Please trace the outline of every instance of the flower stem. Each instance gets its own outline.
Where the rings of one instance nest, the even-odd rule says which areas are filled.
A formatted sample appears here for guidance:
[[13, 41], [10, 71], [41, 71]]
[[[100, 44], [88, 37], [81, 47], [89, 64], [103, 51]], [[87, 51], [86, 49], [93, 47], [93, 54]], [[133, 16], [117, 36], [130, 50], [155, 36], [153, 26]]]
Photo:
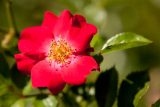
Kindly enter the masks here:
[[41, 91], [40, 93], [31, 94], [27, 95], [22, 95], [23, 98], [33, 97], [43, 95], [48, 95], [46, 96], [51, 95], [53, 94], [49, 92], [45, 92]]
[[6, 11], [7, 18], [9, 27], [8, 32], [7, 34], [6, 32], [6, 34], [3, 40], [2, 39], [2, 44], [1, 44], [3, 48], [7, 48], [9, 43], [13, 40], [12, 39], [14, 36], [15, 34], [18, 38], [18, 33], [15, 21], [12, 7], [11, 4], [12, 6], [12, 1], [10, 0], [4, 0]]
[[5, 0], [6, 13], [8, 21], [9, 26], [9, 30], [12, 29], [14, 30], [15, 34], [19, 34], [18, 33], [15, 20], [12, 7], [12, 1], [10, 0]]
[[8, 31], [6, 29], [2, 28], [0, 28], [0, 32], [3, 33], [7, 33]]

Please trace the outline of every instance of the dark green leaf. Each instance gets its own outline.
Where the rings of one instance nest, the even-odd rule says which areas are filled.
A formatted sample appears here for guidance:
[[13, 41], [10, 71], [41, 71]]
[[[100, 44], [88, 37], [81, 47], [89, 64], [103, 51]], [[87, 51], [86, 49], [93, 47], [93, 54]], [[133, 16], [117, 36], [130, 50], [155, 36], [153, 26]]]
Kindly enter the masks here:
[[75, 101], [75, 97], [74, 97], [71, 95], [64, 93], [63, 94], [63, 95], [59, 97], [58, 102], [58, 106], [56, 107], [79, 107], [78, 103]]
[[122, 81], [122, 83], [119, 90], [118, 101], [118, 107], [134, 107], [133, 101], [134, 101], [135, 96], [144, 86], [147, 81], [149, 81], [149, 76], [147, 70], [144, 71], [131, 73], [132, 74], [128, 75], [126, 79]]
[[140, 35], [133, 33], [128, 32], [124, 33], [121, 33], [114, 36], [108, 40], [107, 41], [103, 46], [101, 50], [101, 53], [109, 52], [111, 51], [120, 50], [127, 49], [140, 46], [146, 45], [150, 43], [151, 43], [151, 41], [147, 39]]
[[117, 95], [118, 81], [118, 72], [114, 69], [116, 68], [112, 68], [112, 69], [106, 71], [102, 73], [101, 73], [96, 82], [96, 97], [99, 107], [112, 107], [113, 104], [115, 100]]
[[[4, 91], [3, 92], [3, 95], [2, 93], [1, 91], [0, 100], [0, 107], [11, 107], [11, 106], [19, 97], [18, 93], [16, 93], [14, 88], [11, 86], [9, 86], [9, 84], [6, 85], [4, 82], [3, 85], [4, 86], [4, 83], [5, 85], [5, 87], [3, 87], [4, 88], [0, 90]], [[1, 87], [2, 88], [2, 85]]]
[[[4, 77], [9, 77], [9, 66], [5, 58], [4, 55], [2, 52], [0, 52], [0, 74], [3, 75]], [[1, 50], [0, 50], [1, 51]]]
[[41, 100], [47, 98], [49, 96], [46, 94], [40, 94], [35, 97], [39, 100]]
[[97, 54], [93, 56], [97, 63], [100, 64], [103, 60], [103, 56], [101, 54]]
[[158, 100], [153, 104], [152, 103], [152, 107], [160, 107], [160, 99]]
[[25, 75], [21, 74], [18, 70], [16, 65], [14, 65], [11, 70], [11, 78], [14, 84], [19, 88], [24, 88], [24, 86], [28, 83], [26, 82], [30, 79]]

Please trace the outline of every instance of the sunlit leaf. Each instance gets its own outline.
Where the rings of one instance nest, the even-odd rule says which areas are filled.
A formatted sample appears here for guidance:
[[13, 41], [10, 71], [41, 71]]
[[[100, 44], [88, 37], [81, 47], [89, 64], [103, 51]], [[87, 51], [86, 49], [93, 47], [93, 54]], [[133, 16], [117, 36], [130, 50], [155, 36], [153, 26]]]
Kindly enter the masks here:
[[58, 102], [56, 98], [54, 96], [50, 96], [47, 98], [42, 100], [43, 103], [45, 107], [57, 107]]
[[151, 43], [151, 41], [147, 39], [140, 35], [133, 33], [128, 32], [124, 33], [121, 33], [114, 36], [108, 40], [107, 41], [103, 46], [101, 50], [101, 53], [109, 52], [117, 50], [122, 50], [131, 48], [141, 46], [146, 45], [150, 43]]
[[[57, 101], [56, 97], [51, 95], [46, 98], [42, 100], [41, 98], [41, 100], [37, 99], [35, 99], [33, 103], [33, 107], [57, 107], [58, 102]], [[28, 106], [27, 105], [27, 107], [28, 107]]]
[[92, 48], [93, 47], [97, 47], [103, 45], [102, 43], [105, 42], [104, 39], [105, 41], [104, 37], [100, 36], [102, 35], [96, 34], [97, 35], [93, 36], [93, 39], [92, 39], [90, 44]]
[[138, 107], [138, 106], [140, 103], [144, 95], [145, 95], [149, 88], [149, 82], [147, 82], [143, 88], [135, 95], [134, 101], [133, 104], [134, 102], [134, 107]]
[[29, 97], [31, 98], [25, 98], [17, 100], [11, 107], [29, 107], [27, 106], [31, 107], [35, 107], [33, 105], [33, 103], [35, 100], [35, 98], [33, 97]]
[[35, 97], [22, 98], [16, 101], [11, 107], [57, 107], [57, 101], [55, 97], [53, 96], [48, 96], [48, 97], [42, 100], [35, 99], [37, 98]]
[[90, 46], [94, 48], [94, 52], [97, 53], [101, 48], [105, 42], [106, 38], [100, 35], [98, 34], [100, 33], [96, 34], [97, 35], [93, 36], [93, 40], [92, 38], [90, 45], [92, 45]]
[[115, 100], [117, 95], [118, 81], [118, 72], [114, 69], [116, 68], [112, 68], [112, 69], [106, 71], [102, 73], [101, 73], [96, 82], [96, 96], [95, 94], [97, 101], [97, 102], [99, 106], [100, 107], [112, 107], [113, 104]]
[[32, 86], [31, 79], [24, 88], [23, 91], [23, 95], [31, 95], [39, 93], [39, 90], [37, 88], [33, 88]]

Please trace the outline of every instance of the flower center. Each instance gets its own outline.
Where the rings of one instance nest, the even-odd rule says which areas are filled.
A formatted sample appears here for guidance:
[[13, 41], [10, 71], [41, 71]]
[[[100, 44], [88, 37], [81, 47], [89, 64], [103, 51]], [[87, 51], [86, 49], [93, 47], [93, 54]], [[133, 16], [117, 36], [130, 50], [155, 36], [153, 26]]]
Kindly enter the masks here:
[[69, 63], [68, 57], [69, 58], [71, 54], [72, 56], [73, 50], [69, 44], [64, 40], [60, 38], [58, 41], [52, 41], [52, 45], [51, 43], [49, 54], [48, 52], [48, 57], [50, 61], [54, 60], [55, 61], [59, 64], [62, 64]]

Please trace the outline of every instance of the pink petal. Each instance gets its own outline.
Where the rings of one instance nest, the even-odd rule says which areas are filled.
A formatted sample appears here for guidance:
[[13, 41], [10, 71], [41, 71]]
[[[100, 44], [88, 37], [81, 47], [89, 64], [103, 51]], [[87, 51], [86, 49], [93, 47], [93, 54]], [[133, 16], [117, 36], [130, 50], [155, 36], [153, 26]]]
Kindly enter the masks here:
[[26, 56], [30, 57], [30, 58], [38, 61], [42, 60], [46, 58], [46, 54], [44, 53], [37, 53], [37, 54], [33, 52], [28, 52], [30, 53], [25, 53]]
[[86, 25], [86, 21], [84, 17], [80, 15], [76, 14], [73, 16], [72, 25], [72, 27], [79, 27], [79, 28], [83, 26], [85, 23]]
[[44, 17], [44, 19], [42, 25], [43, 26], [47, 27], [52, 31], [54, 27], [56, 22], [57, 22], [58, 18], [56, 15], [49, 11], [46, 11]]
[[39, 26], [35, 26], [37, 27], [32, 27], [24, 29], [21, 34], [20, 39], [18, 43], [18, 47], [21, 52], [26, 53], [32, 52], [33, 53], [41, 53], [48, 52], [47, 48], [48, 49], [49, 48], [51, 40], [54, 38], [52, 34], [52, 32], [50, 32], [47, 28]]
[[57, 91], [56, 89], [61, 89], [62, 85], [63, 83], [64, 85], [64, 82], [61, 77], [60, 72], [56, 71], [57, 70], [53, 67], [51, 67], [50, 63], [45, 60], [39, 62], [34, 66], [33, 67], [31, 71], [32, 86], [33, 85], [35, 87], [50, 87], [51, 89], [55, 89], [55, 91]]
[[67, 67], [63, 67], [62, 72], [62, 76], [65, 82], [69, 84], [75, 85], [79, 85], [84, 83], [86, 79], [86, 76], [91, 73], [92, 70], [99, 69], [99, 67], [95, 60], [92, 57], [88, 56], [77, 56]]
[[35, 63], [36, 65], [37, 60], [31, 58], [21, 53], [19, 54], [15, 54], [14, 56], [16, 60], [17, 64], [17, 67], [19, 71], [25, 74], [30, 74], [31, 70], [31, 68], [32, 68]]
[[[65, 86], [65, 84], [62, 80], [62, 79], [58, 79], [57, 77], [56, 81], [52, 81], [52, 83], [51, 81], [48, 87], [49, 89], [52, 93], [53, 94], [57, 94], [61, 91], [62, 91]], [[57, 83], [58, 80], [60, 81], [58, 82]], [[60, 76], [60, 75], [59, 74], [59, 76]], [[62, 81], [62, 82], [61, 83], [61, 81]]]
[[56, 25], [55, 25], [53, 33], [54, 33], [54, 36], [59, 38], [61, 35], [62, 37], [65, 36], [69, 29], [71, 25], [71, 20], [72, 22], [71, 18], [72, 20], [72, 13], [71, 15], [70, 11], [66, 10], [64, 10], [61, 14], [58, 20], [57, 21]]
[[77, 29], [77, 34], [72, 32], [76, 32], [75, 31], [73, 28], [70, 32], [70, 34], [68, 38], [67, 39], [69, 43], [77, 49], [77, 51], [82, 52], [86, 51], [86, 48], [90, 47], [90, 42], [93, 37], [93, 36], [97, 31], [96, 27], [90, 24], [87, 24], [86, 22], [86, 24], [82, 26], [82, 28], [78, 31]]
[[86, 23], [86, 21], [84, 17], [80, 15], [74, 15], [72, 19], [71, 25], [69, 29], [67, 30], [69, 30], [66, 34], [66, 38], [64, 39], [71, 40], [76, 37], [79, 33], [81, 29]]

